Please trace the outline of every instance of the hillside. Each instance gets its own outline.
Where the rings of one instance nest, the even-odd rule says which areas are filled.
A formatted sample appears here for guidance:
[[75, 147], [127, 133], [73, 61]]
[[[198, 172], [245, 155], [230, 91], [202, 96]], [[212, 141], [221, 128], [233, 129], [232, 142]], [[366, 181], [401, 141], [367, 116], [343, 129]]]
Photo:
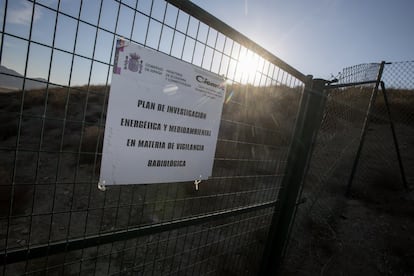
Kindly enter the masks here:
[[[23, 75], [15, 71], [4, 66], [0, 65], [0, 92], [5, 92], [12, 91], [21, 90], [23, 85]], [[40, 89], [46, 87], [47, 80], [39, 78], [36, 78], [32, 80], [26, 80], [25, 86], [27, 90]]]

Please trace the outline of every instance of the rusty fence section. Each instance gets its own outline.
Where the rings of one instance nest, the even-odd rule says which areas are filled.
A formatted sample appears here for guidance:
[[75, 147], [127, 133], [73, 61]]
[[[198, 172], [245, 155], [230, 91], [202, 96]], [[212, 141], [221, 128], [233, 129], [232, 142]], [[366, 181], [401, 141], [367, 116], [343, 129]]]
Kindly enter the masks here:
[[[290, 145], [294, 142], [293, 133], [306, 79], [302, 74], [236, 31], [188, 1], [134, 0], [83, 0], [78, 1], [8, 0], [0, 2], [0, 29], [1, 33], [0, 62], [0, 275], [255, 275], [259, 270], [271, 223], [277, 216], [280, 191], [287, 188], [282, 185]], [[112, 71], [114, 45], [118, 36], [224, 76], [228, 80], [226, 100], [223, 109], [212, 177], [195, 188], [192, 183], [111, 186], [104, 192], [97, 189], [108, 96]], [[242, 63], [245, 56], [250, 57], [248, 74]], [[342, 103], [331, 107], [346, 111]], [[323, 139], [335, 139], [328, 135]]]

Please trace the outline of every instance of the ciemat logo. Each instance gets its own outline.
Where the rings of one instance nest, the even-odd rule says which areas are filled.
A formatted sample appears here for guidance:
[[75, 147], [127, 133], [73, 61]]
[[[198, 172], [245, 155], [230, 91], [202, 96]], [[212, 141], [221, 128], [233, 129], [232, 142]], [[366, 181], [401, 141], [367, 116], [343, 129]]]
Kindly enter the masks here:
[[197, 74], [196, 79], [199, 83], [203, 83], [204, 84], [212, 87], [217, 88], [224, 90], [224, 83], [222, 83], [218, 84], [211, 81], [207, 78], [204, 77], [200, 75], [198, 75]]
[[133, 54], [126, 55], [124, 63], [124, 67], [125, 71], [127, 69], [133, 72], [135, 72], [142, 73], [143, 65], [143, 61], [140, 56], [136, 53], [131, 53]]

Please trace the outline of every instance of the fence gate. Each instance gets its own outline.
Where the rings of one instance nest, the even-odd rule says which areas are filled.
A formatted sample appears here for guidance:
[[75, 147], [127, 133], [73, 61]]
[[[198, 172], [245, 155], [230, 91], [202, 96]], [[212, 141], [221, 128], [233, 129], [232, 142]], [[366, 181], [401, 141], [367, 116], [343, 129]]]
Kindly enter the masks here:
[[[1, 0], [0, 97], [0, 275], [253, 275], [259, 272], [266, 244], [279, 244], [285, 240], [267, 239], [272, 222], [289, 222], [290, 204], [297, 194], [285, 190], [288, 182], [283, 182], [287, 162], [295, 163], [295, 158], [288, 155], [290, 144], [297, 155], [307, 150], [300, 145], [305, 132], [301, 131], [307, 123], [306, 108], [320, 104], [312, 99], [311, 92], [302, 100], [306, 77], [253, 42], [188, 1], [112, 0], [49, 1], [45, 0]], [[114, 45], [118, 36], [224, 76], [228, 81], [212, 175], [210, 179], [199, 184], [198, 191], [191, 182], [159, 184], [110, 186], [105, 192], [97, 189], [108, 96], [112, 71]], [[302, 158], [302, 163], [287, 170], [291, 178], [306, 164], [306, 158]], [[274, 248], [267, 248], [265, 257], [274, 258]], [[293, 140], [297, 113], [299, 127]], [[286, 232], [273, 224], [272, 230]]]
[[[323, 273], [336, 252], [340, 252], [336, 247], [341, 248], [346, 241], [339, 239], [336, 230], [341, 216], [346, 210], [346, 206], [350, 205], [349, 196], [356, 190], [368, 199], [377, 197], [372, 192], [386, 183], [396, 189], [411, 189], [414, 185], [412, 171], [414, 159], [412, 154], [414, 129], [412, 123], [413, 117], [414, 61], [402, 62], [361, 64], [344, 69], [333, 82], [325, 87], [327, 97], [322, 122], [314, 142], [312, 156], [309, 162], [309, 168], [304, 179], [302, 190], [298, 197], [298, 204], [291, 233], [286, 261], [283, 272], [288, 273], [298, 273], [301, 266], [306, 268], [309, 274]], [[347, 197], [340, 197], [346, 193]]]

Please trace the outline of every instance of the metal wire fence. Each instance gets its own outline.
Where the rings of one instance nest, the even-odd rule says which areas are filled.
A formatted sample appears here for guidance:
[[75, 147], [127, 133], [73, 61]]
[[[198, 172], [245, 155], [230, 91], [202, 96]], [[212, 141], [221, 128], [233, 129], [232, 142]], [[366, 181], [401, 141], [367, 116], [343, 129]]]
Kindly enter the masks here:
[[[382, 81], [384, 82], [385, 90], [387, 94], [390, 108], [390, 116], [395, 126], [395, 130], [399, 146], [406, 181], [408, 186], [412, 188], [414, 184], [414, 171], [410, 168], [414, 168], [414, 162], [412, 154], [410, 152], [413, 146], [412, 140], [414, 128], [412, 123], [414, 119], [413, 101], [414, 81], [414, 61], [406, 61], [402, 62], [395, 62], [385, 65]], [[380, 111], [378, 113], [384, 114], [384, 102], [382, 97], [378, 103]], [[389, 142], [385, 144], [389, 145]], [[393, 158], [395, 159], [395, 154]]]
[[[251, 275], [257, 272], [284, 174], [288, 151], [303, 89], [304, 76], [225, 24], [188, 2], [139, 0], [119, 1], [115, 0], [73, 1], [20, 0], [1, 2], [0, 93], [0, 231], [1, 275], [193, 275], [224, 274]], [[179, 183], [114, 186], [103, 192], [97, 189], [108, 96], [112, 71], [114, 46], [118, 36], [224, 76], [228, 80], [226, 100], [223, 109], [212, 177], [196, 190], [193, 183]], [[240, 64], [244, 56], [251, 56], [253, 71], [246, 73]]]
[[[329, 254], [329, 250], [324, 249], [340, 244], [333, 230], [335, 226], [334, 220], [343, 203], [337, 195], [345, 193], [347, 182], [352, 169], [352, 164], [358, 148], [361, 129], [362, 129], [372, 90], [372, 85], [362, 85], [357, 87], [332, 89], [328, 92], [326, 106], [322, 123], [315, 142], [313, 152], [308, 171], [303, 184], [302, 191], [298, 198], [298, 206], [292, 230], [284, 268], [286, 273], [302, 273], [301, 269], [302, 265], [307, 268], [306, 273], [313, 274], [320, 273], [325, 261], [325, 256]], [[359, 71], [357, 66], [343, 71], [339, 83], [344, 83], [348, 80], [354, 81], [358, 79], [358, 75], [366, 76]]]
[[[304, 273], [300, 267], [305, 267], [308, 274], [322, 274], [336, 252], [342, 252], [347, 244], [355, 241], [342, 240], [338, 233], [338, 227], [348, 204], [352, 204], [344, 195], [348, 187], [350, 194], [378, 204], [384, 204], [385, 198], [374, 191], [381, 189], [404, 189], [404, 177], [408, 187], [414, 185], [410, 168], [413, 168], [412, 141], [414, 128], [411, 123], [413, 114], [412, 106], [414, 62], [396, 62], [394, 63], [384, 63], [384, 72], [380, 74], [381, 64], [363, 64], [344, 69], [337, 79], [337, 83], [327, 87], [327, 102], [324, 112], [324, 118], [315, 143], [307, 174], [304, 181], [302, 193], [298, 197], [298, 206], [283, 272], [288, 273]], [[381, 82], [378, 92], [375, 97], [375, 84]], [[400, 152], [402, 161], [399, 165], [398, 154]], [[393, 125], [395, 129], [395, 137], [392, 131]], [[381, 78], [377, 79], [379, 73]]]

